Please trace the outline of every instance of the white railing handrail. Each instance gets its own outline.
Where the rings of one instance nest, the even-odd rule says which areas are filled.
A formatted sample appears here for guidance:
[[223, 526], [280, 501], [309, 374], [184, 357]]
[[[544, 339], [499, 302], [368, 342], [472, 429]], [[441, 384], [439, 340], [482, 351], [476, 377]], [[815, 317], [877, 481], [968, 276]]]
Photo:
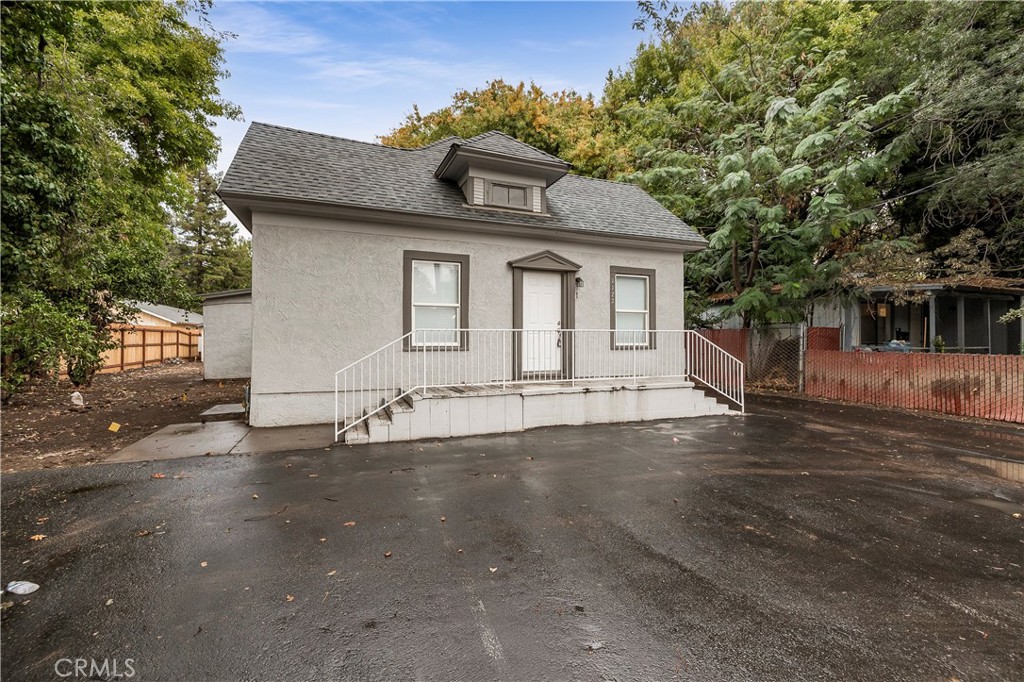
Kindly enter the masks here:
[[527, 383], [631, 380], [635, 386], [640, 378], [689, 378], [744, 409], [743, 363], [696, 331], [676, 329], [618, 330], [607, 328], [577, 328], [533, 330], [518, 328], [440, 328], [413, 330], [335, 371], [335, 438], [419, 390], [444, 387], [501, 385]]
[[404, 335], [365, 355], [339, 370], [335, 372], [335, 377], [373, 356], [402, 341], [411, 336], [415, 332], [409, 332]]

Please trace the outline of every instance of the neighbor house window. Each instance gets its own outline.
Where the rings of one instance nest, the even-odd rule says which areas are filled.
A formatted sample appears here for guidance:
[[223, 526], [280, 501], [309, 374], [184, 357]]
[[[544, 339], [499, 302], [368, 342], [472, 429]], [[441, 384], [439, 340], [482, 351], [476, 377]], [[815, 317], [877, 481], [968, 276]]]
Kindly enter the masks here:
[[468, 327], [468, 294], [469, 256], [407, 251], [404, 260], [404, 330], [407, 335], [406, 348], [464, 348], [466, 336], [457, 330]]
[[492, 183], [489, 190], [489, 204], [497, 206], [524, 209], [528, 207], [528, 200], [529, 192], [527, 187], [507, 185]]
[[621, 349], [632, 348], [654, 348], [655, 314], [655, 274], [653, 270], [632, 268], [620, 268], [612, 267], [611, 272], [611, 323], [613, 331], [612, 338], [613, 348]]

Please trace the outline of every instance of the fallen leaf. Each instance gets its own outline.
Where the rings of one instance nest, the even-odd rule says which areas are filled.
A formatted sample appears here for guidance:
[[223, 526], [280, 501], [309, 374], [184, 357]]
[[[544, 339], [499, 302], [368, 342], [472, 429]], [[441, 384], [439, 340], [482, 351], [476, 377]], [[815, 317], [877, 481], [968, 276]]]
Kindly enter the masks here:
[[333, 570], [325, 574], [329, 577], [335, 575], [337, 572], [337, 570]]
[[343, 523], [343, 525], [347, 527], [352, 527], [356, 525], [356, 522], [354, 521], [348, 521]]
[[327, 538], [325, 537], [321, 538], [319, 540], [320, 543], [325, 543], [327, 540]]
[[498, 570], [497, 567], [489, 567], [489, 571], [492, 573], [496, 572]]
[[183, 393], [181, 397], [181, 399], [183, 402], [187, 402], [188, 398], [187, 393]]
[[117, 433], [122, 425], [116, 422], [112, 422], [108, 428], [109, 431]]
[[201, 561], [203, 562], [200, 562], [200, 566], [205, 568], [206, 567], [208, 566], [208, 562], [205, 561]]
[[162, 479], [166, 478], [166, 475], [162, 473], [155, 473], [151, 475], [152, 480], [153, 479]]
[[391, 551], [386, 551], [384, 554], [385, 559], [386, 558], [390, 558], [392, 556], [392, 552]]
[[35, 541], [40, 541], [46, 538], [47, 536], [48, 535], [40, 534], [35, 534], [30, 537], [30, 540]]
[[289, 602], [293, 602], [295, 598], [293, 595], [289, 594], [287, 595], [286, 596], [286, 601]]

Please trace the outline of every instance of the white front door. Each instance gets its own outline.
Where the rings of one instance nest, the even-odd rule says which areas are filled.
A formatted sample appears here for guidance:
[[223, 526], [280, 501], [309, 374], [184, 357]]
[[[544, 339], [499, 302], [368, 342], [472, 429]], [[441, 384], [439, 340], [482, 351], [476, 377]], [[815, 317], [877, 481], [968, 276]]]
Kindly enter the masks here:
[[560, 340], [561, 321], [562, 276], [559, 272], [523, 270], [523, 310], [522, 369], [523, 373], [548, 373], [555, 375], [560, 373], [562, 366], [562, 352]]

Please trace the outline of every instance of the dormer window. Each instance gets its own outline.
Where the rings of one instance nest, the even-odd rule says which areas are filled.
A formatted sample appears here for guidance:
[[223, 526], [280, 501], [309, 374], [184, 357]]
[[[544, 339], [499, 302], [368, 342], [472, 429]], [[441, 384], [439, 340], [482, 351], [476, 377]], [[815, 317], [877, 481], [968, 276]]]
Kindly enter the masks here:
[[547, 214], [546, 190], [569, 171], [570, 164], [496, 131], [490, 131], [470, 139], [453, 143], [434, 174], [436, 178], [456, 184], [465, 196], [466, 205], [483, 209], [504, 209], [542, 214]]
[[529, 188], [526, 187], [491, 183], [489, 188], [488, 199], [488, 204], [496, 206], [519, 209], [525, 209], [529, 208], [528, 199]]

